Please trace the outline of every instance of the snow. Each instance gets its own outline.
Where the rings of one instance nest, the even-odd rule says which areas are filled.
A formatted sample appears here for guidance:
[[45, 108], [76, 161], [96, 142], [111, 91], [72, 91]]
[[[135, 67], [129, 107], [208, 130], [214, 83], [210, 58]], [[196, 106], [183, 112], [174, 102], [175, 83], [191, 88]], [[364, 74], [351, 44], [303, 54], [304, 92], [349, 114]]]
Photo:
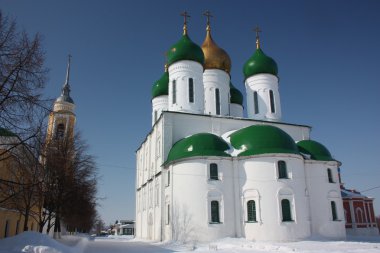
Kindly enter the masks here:
[[70, 247], [59, 242], [53, 239], [48, 235], [30, 231], [28, 232], [24, 232], [16, 236], [11, 237], [0, 240], [0, 253], [17, 253], [21, 252], [32, 253], [78, 253], [83, 251], [85, 244], [86, 238], [78, 237], [68, 237], [64, 240], [69, 244], [75, 245]]
[[138, 239], [134, 239], [130, 236], [119, 236], [99, 237], [93, 238], [81, 236], [66, 236], [61, 240], [57, 241], [46, 235], [35, 232], [25, 232], [16, 236], [0, 240], [0, 253], [19, 253], [23, 252], [34, 253], [109, 253], [126, 252], [133, 253], [142, 252], [147, 253], [152, 252], [156, 253], [183, 252], [183, 253], [192, 252], [201, 253], [206, 252], [263, 253], [267, 252], [290, 253], [296, 252], [309, 253], [380, 253], [380, 236], [366, 237], [353, 236], [344, 241], [335, 241], [313, 240], [294, 242], [255, 242], [246, 240], [242, 238], [226, 238], [207, 243], [202, 244], [195, 242], [184, 244], [176, 242], [152, 242]]

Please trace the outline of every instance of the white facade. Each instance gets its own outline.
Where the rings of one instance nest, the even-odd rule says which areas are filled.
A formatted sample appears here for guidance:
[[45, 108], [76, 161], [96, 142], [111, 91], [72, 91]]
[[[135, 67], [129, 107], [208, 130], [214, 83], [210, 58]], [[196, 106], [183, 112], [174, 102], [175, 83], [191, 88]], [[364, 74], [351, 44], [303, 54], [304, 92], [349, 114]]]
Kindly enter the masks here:
[[168, 107], [169, 111], [175, 111], [182, 112], [203, 114], [204, 110], [204, 98], [203, 75], [203, 67], [200, 63], [193, 61], [184, 60], [173, 63], [169, 67], [169, 103]]
[[[191, 157], [163, 166], [173, 145], [184, 137], [203, 132], [223, 136], [236, 130], [253, 125], [273, 125], [285, 131], [296, 141], [306, 140], [310, 139], [310, 127], [299, 125], [253, 120], [190, 114], [175, 112], [163, 112], [163, 116], [157, 121], [150, 133], [137, 151], [136, 237], [159, 241], [172, 240], [193, 240], [206, 241], [226, 237], [244, 237], [251, 240], [267, 241], [265, 240], [282, 241], [300, 240], [314, 235], [336, 239], [345, 237], [344, 218], [339, 182], [330, 183], [327, 177], [327, 168], [332, 169], [334, 178], [338, 177], [337, 171], [338, 161], [325, 162], [309, 160], [298, 154], [269, 154], [244, 157], [235, 156], [229, 157]], [[254, 199], [256, 206], [256, 222], [247, 221], [247, 202]], [[290, 202], [291, 220], [284, 222], [282, 216], [281, 205], [284, 198]], [[219, 205], [219, 222], [215, 223], [211, 220], [211, 201], [217, 201]], [[277, 165], [278, 161], [284, 161], [288, 169], [288, 179], [279, 178]], [[218, 165], [218, 180], [211, 180], [209, 167], [212, 162]], [[332, 220], [331, 201], [336, 202], [338, 219]]]
[[225, 116], [230, 115], [229, 105], [230, 95], [229, 90], [230, 92], [230, 77], [228, 73], [224, 71], [217, 69], [205, 69], [203, 76], [204, 89], [204, 93], [205, 101], [204, 99], [205, 109], [204, 114], [213, 115], [220, 115]]
[[168, 109], [168, 95], [160, 95], [162, 96], [154, 97], [152, 100], [152, 125], [154, 125], [157, 120], [160, 116], [162, 112], [163, 111], [167, 111]]
[[243, 116], [243, 106], [239, 104], [231, 103], [229, 104], [230, 116], [234, 117], [238, 117], [242, 118]]
[[263, 120], [276, 121], [281, 121], [281, 109], [280, 96], [278, 86], [278, 77], [271, 74], [256, 74], [246, 79], [245, 84], [246, 87], [247, 105], [248, 118]]

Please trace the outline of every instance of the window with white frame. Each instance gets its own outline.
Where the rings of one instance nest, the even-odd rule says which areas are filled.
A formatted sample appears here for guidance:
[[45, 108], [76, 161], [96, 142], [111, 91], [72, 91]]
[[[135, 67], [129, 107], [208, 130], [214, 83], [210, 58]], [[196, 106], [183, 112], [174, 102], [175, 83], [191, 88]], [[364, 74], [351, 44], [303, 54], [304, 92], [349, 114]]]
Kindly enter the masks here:
[[289, 199], [282, 199], [281, 202], [282, 220], [284, 222], [286, 222], [293, 221], [292, 216], [291, 207], [291, 203]]
[[217, 180], [219, 179], [218, 174], [218, 165], [215, 163], [211, 163], [209, 167], [210, 180]]
[[257, 221], [256, 214], [256, 202], [254, 200], [251, 200], [247, 201], [247, 222], [255, 222]]
[[332, 201], [330, 202], [331, 206], [332, 219], [333, 221], [337, 221], [338, 220], [337, 211], [336, 205], [335, 201]]
[[219, 201], [215, 200], [214, 200], [212, 201], [211, 202], [211, 222], [214, 223], [220, 223], [220, 214], [219, 205]]

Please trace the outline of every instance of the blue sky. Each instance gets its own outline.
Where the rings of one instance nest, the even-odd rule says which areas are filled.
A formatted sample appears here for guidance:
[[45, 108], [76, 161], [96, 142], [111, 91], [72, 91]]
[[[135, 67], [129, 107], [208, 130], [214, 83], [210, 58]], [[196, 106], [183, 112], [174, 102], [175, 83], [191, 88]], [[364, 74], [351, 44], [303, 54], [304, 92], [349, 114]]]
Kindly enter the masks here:
[[[16, 18], [19, 27], [31, 34], [38, 32], [43, 35], [43, 44], [46, 51], [46, 65], [50, 70], [45, 92], [47, 97], [58, 97], [65, 78], [65, 72], [68, 54], [72, 54], [71, 78], [72, 96], [76, 104], [77, 128], [82, 131], [90, 146], [90, 152], [96, 156], [101, 177], [99, 184], [100, 214], [107, 224], [119, 219], [134, 218], [135, 198], [135, 151], [151, 128], [151, 85], [163, 74], [164, 52], [181, 37], [183, 18], [179, 15], [184, 9], [190, 13], [189, 36], [199, 45], [204, 41], [206, 20], [201, 14], [208, 9], [215, 16], [211, 21], [213, 39], [228, 52], [232, 61], [232, 83], [244, 93], [242, 66], [255, 50], [255, 34], [251, 31], [257, 24], [262, 28], [261, 45], [264, 52], [276, 60], [279, 68], [281, 103], [284, 122], [309, 125], [313, 127], [311, 137], [327, 146], [335, 158], [342, 161], [342, 177], [347, 187], [362, 190], [380, 186], [380, 164], [377, 159], [380, 153], [380, 98], [380, 63], [380, 1], [271, 1], [172, 0], [158, 1], [76, 1], [72, 0], [60, 1], [41, 0], [29, 1], [0, 0], [0, 7], [3, 13]], [[380, 215], [380, 187], [364, 193], [375, 198], [375, 212]]]

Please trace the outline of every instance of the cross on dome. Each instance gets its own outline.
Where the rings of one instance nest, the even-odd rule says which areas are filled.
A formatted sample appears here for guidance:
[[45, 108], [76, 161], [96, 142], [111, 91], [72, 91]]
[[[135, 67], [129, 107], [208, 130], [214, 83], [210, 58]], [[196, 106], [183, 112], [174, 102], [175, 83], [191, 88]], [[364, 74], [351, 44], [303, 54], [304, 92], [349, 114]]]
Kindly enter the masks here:
[[256, 28], [255, 26], [254, 30], [256, 33], [256, 48], [259, 49], [260, 47], [260, 42], [259, 33], [263, 31], [261, 30], [260, 29], [258, 25], [256, 25]]
[[183, 31], [183, 35], [187, 35], [187, 18], [190, 18], [190, 14], [189, 16], [187, 11], [184, 11], [184, 12], [180, 14], [180, 15], [184, 17], [184, 22]]
[[207, 19], [207, 26], [206, 30], [210, 30], [210, 18], [214, 16], [211, 15], [211, 13], [208, 9], [204, 14], [203, 12], [204, 17], [205, 15]]

